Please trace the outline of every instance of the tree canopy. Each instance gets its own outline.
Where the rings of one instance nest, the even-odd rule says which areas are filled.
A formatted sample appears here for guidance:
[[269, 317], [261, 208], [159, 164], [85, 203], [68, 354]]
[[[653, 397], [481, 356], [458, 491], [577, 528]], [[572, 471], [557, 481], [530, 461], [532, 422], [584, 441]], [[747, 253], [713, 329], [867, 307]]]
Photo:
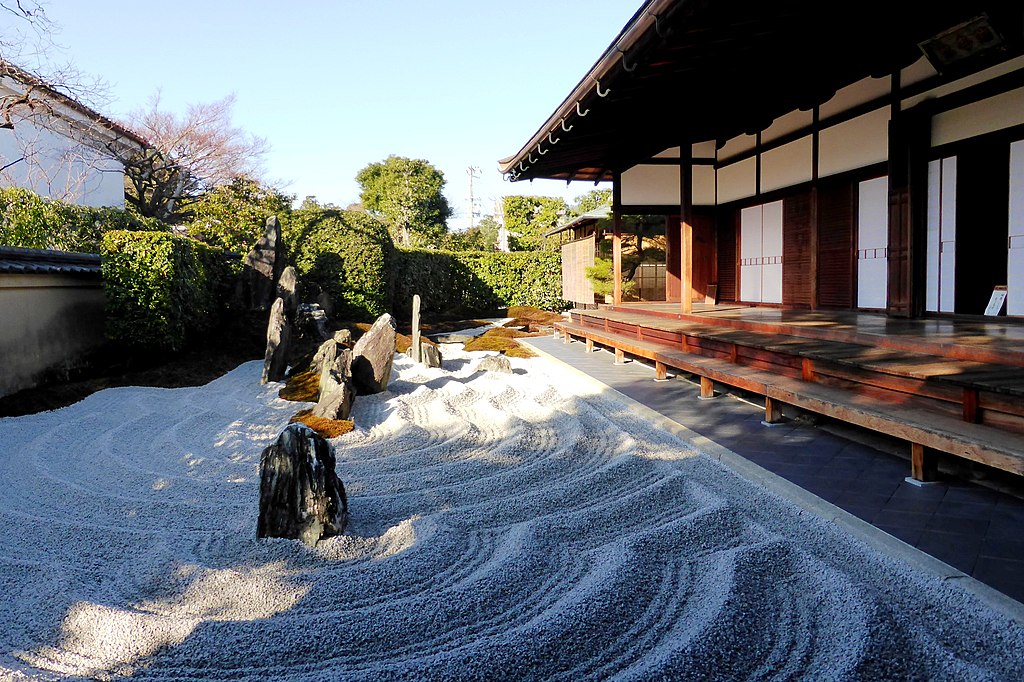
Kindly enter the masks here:
[[282, 219], [291, 212], [291, 203], [295, 198], [250, 178], [237, 177], [228, 184], [217, 186], [202, 196], [192, 207], [193, 219], [188, 227], [189, 235], [209, 244], [240, 253], [248, 252], [264, 232], [266, 219], [273, 214]]
[[356, 179], [361, 188], [360, 201], [367, 212], [383, 221], [396, 242], [405, 246], [440, 246], [448, 230], [447, 221], [453, 212], [442, 191], [446, 183], [443, 173], [425, 160], [415, 159], [392, 155], [382, 162], [371, 163], [357, 174]]
[[520, 196], [510, 195], [503, 198], [504, 224], [510, 235], [509, 246], [512, 251], [549, 250], [557, 247], [557, 240], [543, 236], [546, 232], [554, 228], [567, 213], [567, 206], [562, 198], [535, 196]]
[[595, 189], [576, 197], [571, 212], [574, 216], [578, 216], [606, 205], [610, 205], [612, 201], [612, 189]]
[[151, 143], [151, 147], [143, 153], [120, 159], [125, 165], [126, 198], [143, 216], [154, 217], [169, 223], [178, 223], [188, 218], [192, 207], [204, 193], [218, 186], [229, 184], [237, 177], [259, 177], [263, 158], [270, 149], [266, 139], [251, 135], [231, 124], [234, 95], [214, 102], [190, 105], [182, 117], [160, 109], [159, 93], [151, 99], [147, 109], [134, 112], [129, 116], [128, 125]]

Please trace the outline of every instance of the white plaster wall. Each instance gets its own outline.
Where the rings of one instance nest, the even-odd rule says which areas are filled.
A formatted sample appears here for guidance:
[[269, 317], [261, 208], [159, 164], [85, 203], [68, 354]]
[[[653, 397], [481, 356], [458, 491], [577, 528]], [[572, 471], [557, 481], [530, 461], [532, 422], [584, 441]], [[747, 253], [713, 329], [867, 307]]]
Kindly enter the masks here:
[[957, 92], [966, 88], [1024, 68], [1024, 55], [1010, 60], [952, 82], [948, 83], [910, 98], [903, 100], [902, 108], [907, 109], [926, 99], [942, 97]]
[[693, 158], [703, 158], [712, 159], [716, 158], [716, 149], [715, 140], [703, 142], [693, 144], [691, 148]]
[[700, 165], [698, 166], [693, 166], [692, 189], [692, 200], [694, 205], [705, 206], [714, 206], [716, 203], [716, 175], [714, 167], [709, 165]]
[[622, 173], [621, 178], [621, 200], [624, 205], [655, 205], [678, 206], [681, 200], [680, 195], [680, 180], [679, 167], [675, 165], [644, 165], [640, 164]]
[[888, 132], [889, 108], [885, 107], [822, 131], [819, 138], [819, 177], [822, 177], [886, 161], [888, 156]]
[[946, 112], [938, 114], [932, 118], [931, 144], [937, 146], [1000, 130], [1024, 123], [1024, 88], [1020, 88]]
[[819, 110], [821, 118], [826, 118], [846, 111], [851, 108], [889, 94], [891, 85], [889, 75], [881, 78], [866, 78], [841, 89], [829, 100], [820, 106]]
[[781, 137], [812, 125], [813, 121], [813, 113], [810, 111], [804, 111], [796, 110], [782, 116], [774, 120], [772, 124], [763, 132], [761, 138], [763, 143], [772, 141]]
[[937, 75], [937, 72], [925, 56], [922, 55], [915, 63], [901, 70], [900, 77], [900, 87], [905, 87]]
[[740, 135], [727, 141], [723, 147], [718, 151], [717, 158], [720, 160], [727, 159], [737, 154], [751, 150], [755, 148], [757, 139], [755, 135]]
[[27, 188], [41, 195], [68, 202], [91, 206], [124, 206], [123, 166], [111, 157], [64, 135], [37, 124], [30, 119], [16, 120], [14, 129], [0, 129], [0, 177], [0, 184]]
[[761, 188], [762, 193], [812, 180], [812, 165], [813, 145], [811, 137], [806, 137], [763, 153], [761, 164]]
[[669, 148], [655, 155], [654, 158], [679, 158], [680, 154], [680, 146]]
[[1010, 158], [1008, 273], [1007, 315], [1024, 315], [1024, 140], [1011, 143]]
[[719, 204], [753, 196], [756, 194], [756, 171], [757, 167], [755, 158], [750, 158], [719, 169], [717, 173], [717, 195]]

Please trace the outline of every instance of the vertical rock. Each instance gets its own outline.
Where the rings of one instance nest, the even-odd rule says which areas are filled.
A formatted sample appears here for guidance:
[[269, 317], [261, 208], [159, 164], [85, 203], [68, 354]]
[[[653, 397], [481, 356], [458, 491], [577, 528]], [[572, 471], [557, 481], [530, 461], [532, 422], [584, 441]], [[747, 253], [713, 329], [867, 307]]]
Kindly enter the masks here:
[[265, 384], [269, 381], [280, 381], [284, 378], [287, 368], [287, 362], [286, 358], [291, 337], [291, 329], [286, 317], [283, 299], [277, 298], [271, 308], [267, 331], [267, 345], [261, 383]]
[[409, 354], [415, 362], [422, 362], [420, 327], [420, 314], [421, 300], [419, 294], [414, 294], [412, 301], [412, 343]]
[[377, 319], [371, 328], [356, 343], [352, 351], [351, 375], [357, 391], [361, 396], [386, 391], [389, 381], [394, 357], [396, 334], [393, 319], [386, 313]]
[[260, 496], [257, 534], [258, 538], [277, 537], [298, 539], [310, 546], [315, 546], [319, 540], [343, 532], [347, 523], [348, 507], [344, 487], [335, 470], [336, 459], [331, 444], [303, 424], [290, 424], [279, 436], [276, 442], [262, 452], [260, 463]]
[[294, 319], [297, 307], [299, 303], [297, 290], [298, 286], [298, 280], [297, 273], [294, 267], [289, 265], [284, 268], [277, 283], [277, 297], [282, 298], [284, 302], [286, 314], [289, 319]]
[[245, 258], [240, 286], [244, 288], [243, 301], [250, 310], [268, 310], [275, 298], [276, 287], [285, 265], [280, 225], [275, 215], [267, 219], [264, 235]]

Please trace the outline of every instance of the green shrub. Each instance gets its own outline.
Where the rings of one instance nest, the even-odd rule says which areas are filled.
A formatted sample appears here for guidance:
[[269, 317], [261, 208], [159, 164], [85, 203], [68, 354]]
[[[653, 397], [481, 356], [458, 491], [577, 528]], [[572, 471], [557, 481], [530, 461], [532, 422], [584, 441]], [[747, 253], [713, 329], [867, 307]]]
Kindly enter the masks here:
[[398, 249], [394, 258], [392, 308], [402, 319], [409, 315], [413, 294], [421, 295], [421, 311], [426, 313], [463, 315], [484, 314], [512, 306], [531, 306], [548, 310], [563, 310], [569, 306], [561, 297], [561, 267], [559, 254], [548, 252], [491, 253], [485, 252], [468, 252], [458, 253], [411, 249]]
[[115, 231], [104, 234], [102, 244], [102, 269], [107, 301], [107, 337], [132, 346], [141, 346], [178, 351], [197, 334], [211, 329], [224, 311], [231, 277], [224, 252], [192, 239], [165, 233]]
[[383, 223], [363, 213], [332, 209], [313, 208], [294, 212], [283, 228], [283, 236], [288, 254], [288, 261], [293, 262], [303, 282], [317, 285], [333, 299], [338, 317], [357, 321], [373, 319], [387, 311], [390, 297], [389, 282], [389, 266], [393, 245], [387, 230]]
[[0, 245], [79, 252], [98, 253], [103, 233], [114, 230], [133, 230], [168, 231], [167, 227], [155, 219], [140, 217], [122, 209], [79, 206], [45, 198], [23, 188], [8, 187], [0, 189]]

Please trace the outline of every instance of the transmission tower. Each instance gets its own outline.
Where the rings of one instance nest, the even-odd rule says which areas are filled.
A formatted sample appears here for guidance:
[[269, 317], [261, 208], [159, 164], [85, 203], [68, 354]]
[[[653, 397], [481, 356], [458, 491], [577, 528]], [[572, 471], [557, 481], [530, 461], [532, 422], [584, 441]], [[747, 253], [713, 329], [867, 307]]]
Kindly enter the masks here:
[[481, 176], [481, 171], [479, 167], [473, 166], [467, 167], [467, 172], [469, 179], [469, 227], [474, 228], [474, 218], [476, 212], [474, 194], [474, 178], [477, 178]]

